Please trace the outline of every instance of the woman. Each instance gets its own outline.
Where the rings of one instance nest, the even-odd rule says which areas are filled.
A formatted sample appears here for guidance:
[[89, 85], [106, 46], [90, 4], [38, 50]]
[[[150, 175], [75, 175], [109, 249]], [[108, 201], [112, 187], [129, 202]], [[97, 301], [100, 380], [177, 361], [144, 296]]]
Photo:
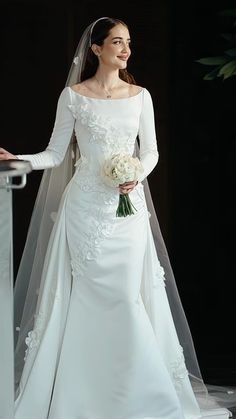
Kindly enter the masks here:
[[[126, 69], [130, 53], [130, 35], [127, 25], [121, 20], [105, 17], [89, 25], [80, 39], [66, 85], [59, 97], [54, 129], [47, 149], [41, 153], [15, 156], [4, 149], [0, 150], [0, 159], [20, 158], [30, 161], [34, 170], [45, 169], [15, 286], [15, 313], [19, 334], [16, 344], [16, 386], [15, 419], [195, 419], [203, 417], [194, 389], [194, 383], [201, 396], [207, 393], [199, 371], [191, 339], [151, 201], [146, 178], [157, 165], [158, 156], [152, 99], [148, 89], [137, 85]], [[108, 186], [100, 173], [106, 159], [119, 152], [139, 156], [143, 171], [138, 178], [120, 184], [118, 188]], [[131, 216], [115, 217], [120, 196], [128, 194], [136, 210]], [[71, 168], [77, 153], [78, 157], [73, 174]], [[188, 369], [184, 362], [187, 354]]]

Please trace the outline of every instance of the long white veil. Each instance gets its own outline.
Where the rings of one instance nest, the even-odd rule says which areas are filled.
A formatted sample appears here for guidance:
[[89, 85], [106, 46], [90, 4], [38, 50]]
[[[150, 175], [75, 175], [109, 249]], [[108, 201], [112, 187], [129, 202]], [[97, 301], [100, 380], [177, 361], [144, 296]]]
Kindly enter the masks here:
[[[79, 156], [79, 150], [73, 133], [64, 159], [59, 167], [44, 170], [31, 218], [26, 241], [23, 253], [16, 278], [14, 290], [14, 319], [15, 341], [15, 388], [17, 389], [22, 373], [26, 346], [25, 340], [30, 330], [32, 330], [38, 301], [38, 290], [43, 286], [42, 272], [46, 251], [53, 225], [53, 219], [52, 214], [57, 212], [64, 189], [73, 175], [75, 162]], [[150, 223], [159, 260], [165, 272], [166, 289], [173, 318], [180, 343], [183, 348], [186, 365], [194, 392], [201, 407], [205, 408], [210, 406], [217, 407], [221, 406], [230, 408], [236, 406], [236, 393], [230, 388], [208, 385], [204, 383], [198, 362], [190, 330], [180, 298], [165, 244], [162, 235], [147, 178], [143, 182], [148, 209], [150, 213]], [[91, 31], [99, 19], [86, 28], [76, 49], [65, 86], [71, 86], [81, 80], [81, 74], [84, 68], [91, 41]], [[150, 303], [148, 299], [145, 303], [147, 310], [151, 312]], [[136, 155], [139, 154], [138, 138], [136, 144]]]

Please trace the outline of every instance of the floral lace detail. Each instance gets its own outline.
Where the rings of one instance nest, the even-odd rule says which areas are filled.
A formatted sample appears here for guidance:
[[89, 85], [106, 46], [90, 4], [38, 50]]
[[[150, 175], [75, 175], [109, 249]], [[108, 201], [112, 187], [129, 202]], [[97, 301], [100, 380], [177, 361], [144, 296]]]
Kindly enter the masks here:
[[155, 275], [153, 279], [153, 286], [154, 288], [165, 287], [165, 276], [164, 278], [165, 273], [163, 267], [162, 267], [159, 262], [156, 267], [156, 270]]
[[82, 277], [84, 275], [86, 268], [88, 262], [96, 259], [100, 252], [101, 244], [104, 239], [109, 237], [115, 226], [113, 218], [115, 212], [114, 205], [118, 200], [118, 193], [116, 189], [112, 187], [108, 187], [103, 181], [97, 170], [90, 170], [89, 163], [85, 156], [82, 155], [76, 163], [76, 172], [74, 180], [81, 190], [85, 192], [96, 192], [96, 199], [86, 212], [86, 216], [90, 221], [88, 230], [85, 237], [81, 238], [77, 246], [76, 251], [71, 260], [72, 275], [76, 278]]
[[86, 267], [86, 265], [88, 262], [96, 259], [100, 252], [101, 244], [104, 239], [109, 237], [113, 231], [115, 225], [107, 220], [106, 220], [104, 212], [99, 208], [91, 208], [88, 217], [93, 213], [91, 219], [90, 227], [85, 240], [83, 241], [81, 240], [77, 248], [76, 254], [71, 261], [72, 275], [77, 278], [84, 275]]
[[182, 381], [188, 376], [188, 371], [185, 364], [185, 360], [182, 346], [179, 346], [179, 354], [176, 360], [177, 361], [172, 362], [171, 365], [171, 371], [174, 382], [174, 383], [176, 390], [180, 390], [182, 385]]
[[135, 145], [135, 140], [131, 134], [129, 135], [121, 136], [120, 130], [112, 124], [112, 119], [108, 116], [104, 116], [96, 113], [90, 109], [89, 110], [88, 104], [75, 104], [73, 105], [68, 105], [75, 119], [79, 120], [81, 124], [86, 126], [90, 133], [90, 143], [94, 143], [99, 144], [104, 152], [109, 153], [114, 153], [122, 151], [129, 153], [133, 153], [134, 143]]
[[110, 205], [114, 204], [115, 200], [116, 202], [118, 197], [116, 189], [106, 186], [98, 174], [90, 173], [92, 172], [87, 171], [85, 176], [79, 176], [75, 178], [75, 181], [83, 192], [94, 192], [98, 193], [97, 198], [98, 204], [99, 202], [102, 204]]
[[117, 200], [117, 193], [116, 189], [112, 187], [109, 187], [104, 183], [98, 169], [96, 172], [90, 170], [89, 166], [89, 162], [85, 156], [81, 155], [81, 156], [75, 164], [77, 172], [74, 178], [74, 180], [78, 185], [81, 190], [85, 192], [94, 192], [98, 193], [97, 197], [98, 203], [102, 204], [111, 205]]
[[25, 340], [25, 342], [27, 346], [25, 353], [24, 361], [26, 361], [26, 359], [31, 352], [37, 347], [38, 347], [40, 341], [43, 323], [44, 314], [41, 312], [40, 311], [36, 317], [35, 326], [34, 324], [34, 329], [28, 332], [28, 334]]
[[[89, 171], [90, 170], [86, 171], [86, 176], [84, 173], [83, 176], [79, 176], [75, 178], [75, 182], [79, 185], [80, 189], [85, 192], [99, 192], [104, 193], [108, 192], [108, 188], [106, 188], [99, 175], [100, 174], [95, 174], [91, 172]], [[110, 191], [114, 196], [114, 190]]]

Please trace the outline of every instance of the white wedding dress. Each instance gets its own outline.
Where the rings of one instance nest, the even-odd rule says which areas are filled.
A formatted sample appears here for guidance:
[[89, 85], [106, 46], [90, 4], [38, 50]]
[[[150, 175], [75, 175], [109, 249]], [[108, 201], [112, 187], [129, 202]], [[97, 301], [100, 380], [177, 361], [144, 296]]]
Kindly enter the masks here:
[[[17, 156], [31, 161], [33, 169], [42, 169], [59, 165], [67, 149], [74, 125], [80, 153], [75, 172], [62, 197], [58, 213], [51, 215], [55, 222], [48, 246], [44, 269], [38, 309], [33, 331], [28, 334], [24, 368], [15, 404], [15, 419], [196, 419], [202, 417], [190, 383], [183, 352], [177, 336], [166, 293], [164, 271], [158, 259], [151, 230], [142, 181], [156, 166], [158, 157], [152, 100], [149, 91], [144, 88], [135, 96], [129, 98], [105, 100], [85, 97], [65, 86], [59, 98], [55, 125], [49, 146], [41, 153]], [[119, 189], [106, 186], [101, 175], [101, 167], [105, 158], [120, 151], [133, 154], [137, 133], [140, 140], [140, 156], [144, 169], [140, 182], [130, 194], [130, 198], [137, 210], [134, 215], [119, 218], [115, 216], [119, 197]], [[147, 283], [151, 283], [153, 296], [156, 300], [158, 309], [153, 315], [155, 325], [151, 323], [142, 296]]]

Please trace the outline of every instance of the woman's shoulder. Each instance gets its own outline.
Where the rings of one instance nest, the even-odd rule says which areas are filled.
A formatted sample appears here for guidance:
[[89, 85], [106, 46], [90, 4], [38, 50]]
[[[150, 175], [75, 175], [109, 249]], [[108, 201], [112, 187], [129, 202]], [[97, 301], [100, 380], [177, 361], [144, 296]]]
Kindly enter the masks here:
[[71, 89], [77, 93], [81, 94], [82, 95], [86, 95], [86, 94], [88, 90], [87, 84], [85, 82], [81, 82], [76, 84], [75, 84], [69, 87], [71, 88]]
[[134, 96], [142, 92], [143, 92], [144, 96], [151, 96], [151, 94], [149, 90], [149, 89], [144, 86], [139, 85], [135, 84], [130, 84], [129, 86], [130, 92], [130, 96]]
[[144, 88], [142, 86], [134, 84], [129, 84], [128, 87], [129, 92], [129, 96], [135, 96], [142, 92]]

